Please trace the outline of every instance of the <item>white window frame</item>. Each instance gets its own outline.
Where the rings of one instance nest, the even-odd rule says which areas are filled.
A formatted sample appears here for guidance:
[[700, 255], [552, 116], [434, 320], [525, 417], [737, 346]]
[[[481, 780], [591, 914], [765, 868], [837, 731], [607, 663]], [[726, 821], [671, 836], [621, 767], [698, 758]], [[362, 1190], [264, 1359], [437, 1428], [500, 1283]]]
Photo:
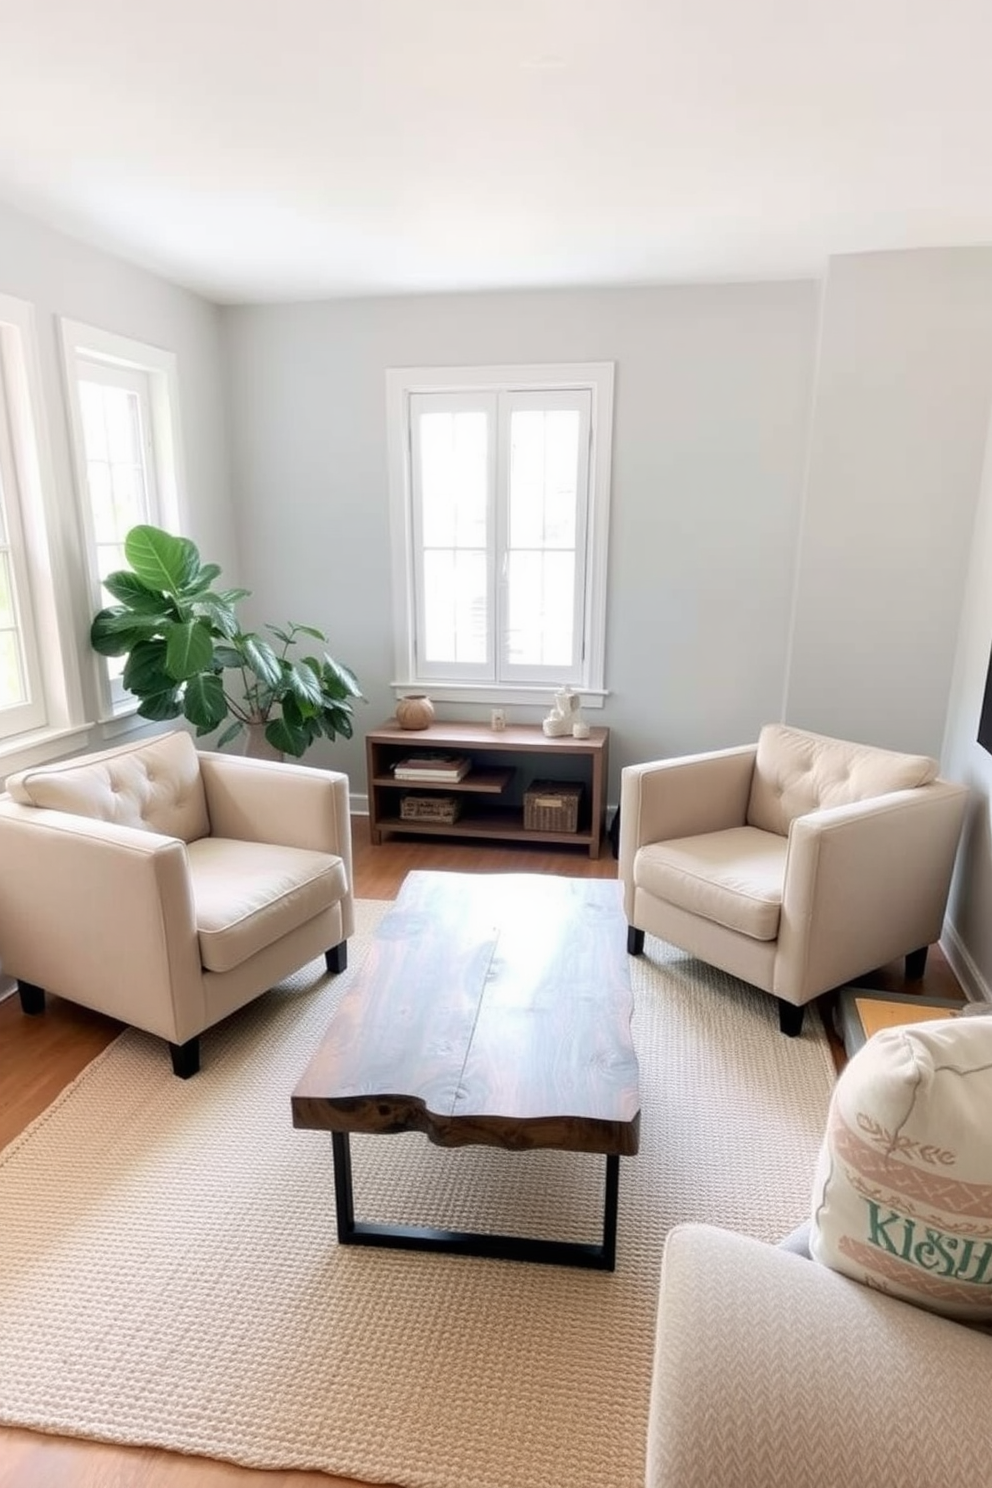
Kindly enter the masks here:
[[61, 525], [47, 425], [33, 306], [15, 297], [0, 293], [0, 389], [6, 512], [18, 594], [18, 615], [27, 661], [32, 701], [0, 735], [0, 779], [15, 770], [65, 752], [75, 738], [82, 745], [86, 738], [80, 677], [74, 648], [70, 581], [52, 537]]
[[[103, 369], [138, 375], [136, 386], [147, 387], [146, 413], [149, 425], [145, 431], [149, 522], [181, 534], [187, 527], [177, 357], [173, 352], [63, 317], [60, 322], [66, 394], [77, 503], [84, 539], [90, 620], [105, 603], [97, 562], [97, 549], [89, 490], [79, 382]], [[92, 652], [93, 668], [101, 723], [135, 716], [139, 701], [110, 679], [105, 659]]]
[[[411, 397], [422, 393], [506, 395], [587, 390], [590, 396], [589, 455], [585, 542], [585, 600], [581, 637], [581, 675], [570, 679], [589, 708], [601, 708], [605, 700], [605, 643], [613, 407], [614, 363], [595, 363], [387, 369], [386, 397], [394, 617], [395, 691], [425, 687], [435, 700], [457, 702], [544, 703], [548, 696], [548, 679], [528, 680], [522, 668], [512, 680], [498, 682], [457, 675], [452, 667], [442, 677], [418, 664], [417, 629], [416, 541], [412, 475]], [[505, 464], [505, 449], [495, 454]]]

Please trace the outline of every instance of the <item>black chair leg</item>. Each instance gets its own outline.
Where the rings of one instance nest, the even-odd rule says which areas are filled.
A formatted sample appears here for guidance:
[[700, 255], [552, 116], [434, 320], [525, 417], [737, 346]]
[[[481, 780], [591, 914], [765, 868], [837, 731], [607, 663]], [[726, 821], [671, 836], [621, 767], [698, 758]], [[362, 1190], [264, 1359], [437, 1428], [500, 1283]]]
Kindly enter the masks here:
[[928, 946], [923, 946], [906, 955], [905, 960], [905, 973], [907, 981], [916, 981], [922, 979], [925, 971], [928, 952]]
[[43, 988], [22, 980], [18, 980], [18, 990], [22, 1011], [29, 1015], [38, 1015], [43, 1013], [45, 1008], [45, 992]]
[[200, 1071], [200, 1044], [199, 1037], [195, 1037], [180, 1045], [169, 1042], [169, 1047], [174, 1074], [181, 1079], [188, 1079]]
[[332, 974], [342, 973], [347, 967], [347, 941], [345, 940], [325, 952], [325, 959], [327, 971]]
[[789, 1037], [798, 1037], [801, 1033], [804, 1019], [805, 1007], [795, 1005], [782, 999], [778, 999], [780, 1030], [783, 1034]]
[[638, 955], [643, 954], [645, 938], [645, 931], [628, 925], [627, 938], [627, 950], [629, 955]]

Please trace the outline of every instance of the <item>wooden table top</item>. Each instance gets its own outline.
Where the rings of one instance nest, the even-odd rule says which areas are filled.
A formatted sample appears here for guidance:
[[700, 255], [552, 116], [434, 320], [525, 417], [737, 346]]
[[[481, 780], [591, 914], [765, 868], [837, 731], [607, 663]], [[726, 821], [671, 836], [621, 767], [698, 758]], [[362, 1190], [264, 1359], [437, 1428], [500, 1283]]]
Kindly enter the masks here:
[[482, 875], [418, 871], [408, 875], [398, 898], [379, 925], [370, 954], [343, 996], [322, 1042], [291, 1098], [295, 1127], [366, 1133], [422, 1130], [439, 1146], [482, 1144], [518, 1149], [543, 1147], [621, 1155], [637, 1153], [639, 1126], [638, 1068], [630, 1031], [632, 999], [619, 883], [615, 881], [520, 874]]

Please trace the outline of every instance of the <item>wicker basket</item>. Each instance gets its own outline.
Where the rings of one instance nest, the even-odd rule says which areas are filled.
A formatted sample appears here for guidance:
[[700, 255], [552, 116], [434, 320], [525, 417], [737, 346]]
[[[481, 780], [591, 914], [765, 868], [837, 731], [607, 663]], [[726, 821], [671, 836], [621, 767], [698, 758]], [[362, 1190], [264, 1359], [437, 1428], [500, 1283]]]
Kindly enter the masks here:
[[447, 824], [455, 823], [460, 816], [462, 803], [456, 796], [406, 794], [401, 797], [400, 806], [400, 817], [404, 820], [430, 821]]
[[582, 784], [535, 779], [524, 793], [524, 829], [533, 831], [575, 833], [578, 829], [579, 806], [582, 794]]

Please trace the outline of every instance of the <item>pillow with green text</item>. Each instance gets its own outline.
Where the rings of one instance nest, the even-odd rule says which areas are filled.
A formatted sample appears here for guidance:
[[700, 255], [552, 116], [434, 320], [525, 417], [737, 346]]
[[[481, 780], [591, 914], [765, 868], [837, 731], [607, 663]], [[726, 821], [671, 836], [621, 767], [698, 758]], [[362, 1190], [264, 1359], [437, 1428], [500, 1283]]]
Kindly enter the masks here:
[[885, 1029], [872, 1036], [842, 1071], [834, 1091], [814, 1183], [810, 1245], [813, 1259], [877, 1289], [955, 1319], [972, 1322], [992, 1321], [992, 1018], [964, 1017]]

